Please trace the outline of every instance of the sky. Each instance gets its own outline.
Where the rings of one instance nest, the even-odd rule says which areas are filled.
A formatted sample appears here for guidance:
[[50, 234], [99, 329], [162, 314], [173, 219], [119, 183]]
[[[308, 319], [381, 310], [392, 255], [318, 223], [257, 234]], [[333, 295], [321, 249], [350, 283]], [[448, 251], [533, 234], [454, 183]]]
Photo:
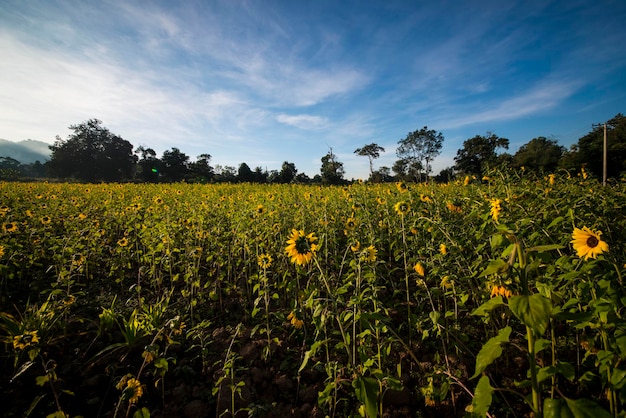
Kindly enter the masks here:
[[393, 165], [399, 140], [425, 126], [444, 135], [443, 151], [432, 163], [434, 174], [451, 165], [464, 140], [490, 132], [510, 140], [510, 154], [539, 135], [547, 137], [568, 148], [597, 125], [626, 110], [626, 1], [474, 0], [457, 1], [397, 0], [224, 0], [100, 1], [4, 0], [0, 1], [0, 138], [15, 141], [31, 139], [54, 143], [56, 136], [66, 139], [72, 132], [69, 127], [96, 117], [105, 127], [135, 145], [153, 148], [159, 155], [175, 146], [194, 160], [199, 154], [210, 153], [212, 165], [280, 170], [283, 161], [294, 163], [298, 171], [312, 177], [320, 172], [321, 158], [331, 150], [344, 165], [346, 179], [369, 177], [369, 159], [355, 154], [355, 150], [373, 142], [386, 149], [374, 163], [374, 168]]

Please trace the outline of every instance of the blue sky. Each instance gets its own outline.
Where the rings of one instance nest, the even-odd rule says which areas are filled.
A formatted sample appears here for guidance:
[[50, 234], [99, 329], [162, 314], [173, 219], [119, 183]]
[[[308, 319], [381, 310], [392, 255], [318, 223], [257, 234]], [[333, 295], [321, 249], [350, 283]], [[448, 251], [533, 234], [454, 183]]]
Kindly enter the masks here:
[[443, 152], [433, 163], [434, 173], [454, 164], [453, 158], [465, 139], [491, 132], [510, 139], [510, 153], [537, 136], [547, 136], [568, 147], [598, 124], [626, 110], [626, 1], [506, 1], [301, 1], [297, 0], [149, 1], [56, 1], [2, 0], [0, 6], [0, 138], [16, 141], [34, 139], [53, 143], [57, 135], [64, 139], [72, 132], [67, 127], [95, 117], [106, 127], [135, 145], [151, 146], [159, 154], [175, 146], [193, 159], [202, 152], [212, 154], [212, 165], [235, 166], [245, 161], [251, 168], [279, 169], [283, 161], [293, 162], [298, 170], [312, 176], [319, 173], [322, 157], [331, 149], [344, 164], [347, 179], [368, 177], [368, 159], [354, 155], [355, 150], [374, 141], [386, 150], [373, 165], [392, 167], [398, 141], [424, 126], [444, 134]]

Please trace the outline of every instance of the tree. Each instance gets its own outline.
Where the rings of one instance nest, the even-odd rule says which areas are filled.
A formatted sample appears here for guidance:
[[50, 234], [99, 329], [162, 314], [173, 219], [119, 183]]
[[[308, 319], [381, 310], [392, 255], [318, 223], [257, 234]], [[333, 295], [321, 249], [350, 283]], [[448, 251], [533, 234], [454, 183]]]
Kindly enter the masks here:
[[102, 181], [120, 181], [132, 178], [133, 171], [137, 158], [133, 153], [133, 147], [131, 143], [112, 133], [106, 128], [102, 126], [102, 121], [95, 119], [91, 119], [80, 124], [68, 127], [75, 132], [68, 136], [67, 140], [63, 140], [57, 135], [55, 143], [50, 146], [52, 153], [49, 165], [51, 174], [60, 177], [73, 177], [80, 180], [89, 182]]
[[391, 170], [389, 167], [385, 166], [381, 166], [379, 169], [374, 171], [371, 175], [369, 180], [374, 183], [380, 183], [389, 182], [393, 181], [393, 177], [391, 174]]
[[423, 168], [427, 176], [431, 170], [430, 164], [436, 156], [440, 154], [444, 138], [442, 134], [434, 130], [430, 130], [425, 126], [418, 131], [410, 132], [407, 137], [398, 141], [399, 146], [396, 151], [397, 157], [404, 161], [402, 165], [415, 169], [419, 167], [415, 181], [421, 181], [421, 174]]
[[[604, 124], [595, 125], [592, 131], [579, 139], [577, 143], [572, 146], [570, 151], [564, 156], [561, 166], [568, 169], [579, 170], [584, 165], [587, 171], [599, 178], [603, 177], [604, 129]], [[612, 178], [617, 177], [626, 170], [626, 117], [619, 112], [615, 117], [606, 122], [607, 128], [607, 177]]]
[[558, 145], [556, 140], [551, 140], [544, 137], [538, 137], [533, 139], [526, 144], [520, 147], [518, 151], [513, 155], [512, 164], [515, 167], [525, 167], [532, 171], [539, 172], [553, 172], [557, 167], [563, 155], [565, 148]]
[[244, 162], [240, 164], [237, 175], [237, 178], [239, 182], [254, 182], [254, 174], [253, 172], [248, 165]]
[[400, 180], [408, 181], [413, 180], [419, 179], [422, 169], [422, 165], [419, 161], [415, 160], [404, 159], [400, 159], [395, 161], [392, 167], [392, 170]]
[[134, 151], [139, 157], [137, 164], [137, 169], [135, 175], [139, 181], [148, 182], [158, 182], [160, 174], [161, 162], [156, 156], [156, 152], [151, 148], [147, 148], [141, 145]]
[[290, 183], [295, 179], [298, 170], [296, 168], [295, 164], [290, 162], [284, 161], [282, 165], [281, 170], [278, 176], [277, 182], [285, 184]]
[[189, 170], [194, 182], [206, 183], [211, 181], [214, 174], [213, 169], [210, 165], [210, 161], [212, 157], [210, 154], [204, 153], [197, 156], [197, 160], [189, 164]]
[[478, 135], [464, 141], [462, 149], [457, 150], [457, 154], [454, 159], [455, 163], [455, 170], [463, 174], [481, 175], [483, 171], [498, 164], [498, 157], [497, 150], [500, 148], [508, 149], [509, 143], [508, 139], [499, 137], [493, 133], [487, 132], [486, 136]]
[[380, 152], [385, 152], [384, 148], [375, 143], [371, 143], [355, 150], [354, 153], [360, 156], [367, 156], [369, 160], [370, 172], [370, 178], [374, 175], [373, 165], [373, 160], [380, 157]]
[[344, 181], [343, 177], [345, 172], [343, 167], [343, 163], [339, 162], [336, 156], [332, 151], [331, 147], [328, 152], [325, 156], [321, 158], [322, 165], [320, 170], [321, 174], [321, 180], [323, 184], [342, 184]]
[[166, 180], [172, 182], [179, 182], [186, 178], [190, 172], [189, 167], [189, 157], [174, 146], [171, 150], [164, 151], [161, 159], [162, 165], [162, 173]]

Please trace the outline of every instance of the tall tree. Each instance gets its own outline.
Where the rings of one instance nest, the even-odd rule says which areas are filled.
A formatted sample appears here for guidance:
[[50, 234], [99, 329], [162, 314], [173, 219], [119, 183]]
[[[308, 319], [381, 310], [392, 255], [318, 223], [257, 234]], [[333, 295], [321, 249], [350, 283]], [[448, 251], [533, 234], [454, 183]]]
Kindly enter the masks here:
[[343, 166], [342, 162], [338, 161], [337, 156], [333, 152], [331, 147], [327, 154], [321, 158], [322, 165], [320, 169], [321, 175], [321, 179], [323, 184], [341, 184], [345, 181], [343, 177], [345, 172]]
[[512, 165], [515, 167], [525, 167], [532, 171], [539, 172], [552, 172], [556, 169], [566, 148], [558, 145], [557, 141], [542, 137], [538, 137], [533, 139], [526, 144], [520, 147], [518, 151], [513, 156]]
[[211, 181], [214, 174], [213, 169], [210, 165], [212, 155], [205, 153], [199, 155], [195, 161], [189, 164], [189, 168], [190, 174], [194, 182], [206, 183]]
[[254, 174], [253, 172], [248, 165], [244, 162], [242, 163], [241, 163], [238, 169], [237, 180], [240, 182], [254, 182]]
[[279, 173], [277, 181], [284, 184], [290, 183], [294, 180], [296, 176], [298, 171], [296, 168], [295, 164], [287, 161], [284, 161], [282, 165], [280, 173]]
[[370, 179], [374, 173], [373, 164], [373, 160], [380, 157], [380, 152], [385, 152], [384, 148], [375, 143], [371, 143], [355, 150], [354, 153], [360, 156], [367, 156], [369, 160], [370, 174]]
[[182, 152], [178, 148], [174, 147], [169, 150], [164, 151], [161, 158], [163, 175], [167, 181], [174, 182], [181, 181], [187, 177], [190, 171], [189, 168], [189, 156]]
[[65, 140], [57, 136], [56, 141], [50, 148], [52, 153], [48, 166], [52, 175], [60, 177], [73, 177], [80, 180], [89, 182], [102, 181], [120, 181], [132, 178], [133, 171], [137, 158], [133, 153], [133, 147], [131, 143], [118, 136], [113, 134], [106, 128], [102, 126], [102, 122], [97, 119], [91, 119], [80, 124], [68, 127], [75, 132]]
[[478, 135], [464, 141], [462, 149], [457, 150], [457, 154], [454, 159], [455, 163], [455, 170], [463, 174], [481, 175], [484, 170], [497, 165], [498, 161], [498, 155], [497, 150], [500, 148], [508, 149], [509, 143], [509, 139], [499, 137], [492, 133], [488, 132], [485, 136]]
[[[566, 168], [570, 169], [579, 170], [581, 166], [585, 166], [587, 170], [597, 177], [602, 178], [603, 172], [604, 124], [599, 124], [594, 126], [592, 131], [579, 139], [577, 143], [572, 146], [570, 152], [567, 152], [562, 165]], [[612, 178], [617, 177], [626, 170], [626, 117], [620, 113], [606, 122], [607, 128], [607, 177]]]
[[425, 125], [422, 129], [409, 133], [407, 137], [398, 141], [399, 146], [396, 150], [397, 157], [404, 161], [404, 166], [415, 168], [420, 167], [417, 173], [416, 181], [421, 181], [422, 167], [427, 175], [431, 172], [430, 163], [440, 154], [444, 139], [441, 133], [434, 130], [429, 130]]
[[156, 182], [159, 180], [161, 165], [161, 161], [156, 156], [156, 152], [151, 148], [147, 148], [141, 145], [134, 152], [140, 157], [137, 163], [136, 177], [139, 181], [148, 182]]

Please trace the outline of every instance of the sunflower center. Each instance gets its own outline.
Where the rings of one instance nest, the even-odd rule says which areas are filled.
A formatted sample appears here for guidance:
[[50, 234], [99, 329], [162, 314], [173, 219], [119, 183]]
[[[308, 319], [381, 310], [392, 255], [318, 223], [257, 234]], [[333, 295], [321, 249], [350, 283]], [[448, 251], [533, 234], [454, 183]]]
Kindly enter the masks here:
[[305, 254], [309, 252], [309, 242], [307, 238], [303, 236], [300, 236], [296, 241], [295, 245], [296, 249], [299, 254]]
[[588, 247], [593, 248], [597, 246], [599, 242], [599, 240], [594, 236], [590, 236], [589, 238], [588, 236], [586, 243]]

